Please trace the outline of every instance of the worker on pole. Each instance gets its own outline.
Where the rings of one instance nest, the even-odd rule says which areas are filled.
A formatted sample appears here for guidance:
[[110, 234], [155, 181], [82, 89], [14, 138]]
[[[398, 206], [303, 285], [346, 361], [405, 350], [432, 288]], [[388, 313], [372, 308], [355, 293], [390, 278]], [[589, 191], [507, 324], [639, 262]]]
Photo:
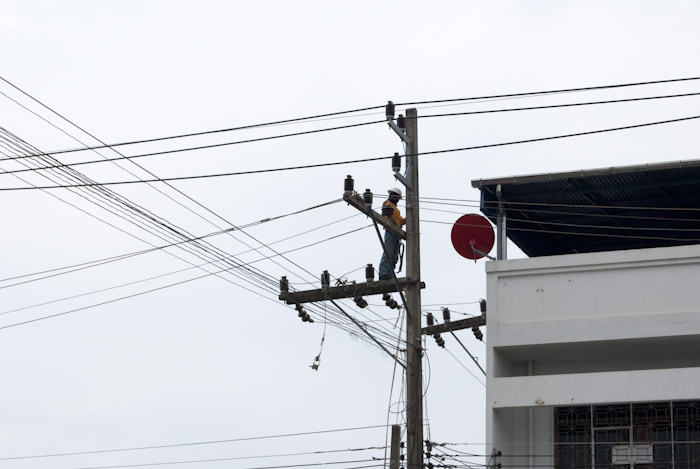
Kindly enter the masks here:
[[[400, 238], [389, 230], [385, 230], [384, 243], [384, 252], [382, 255], [379, 266], [379, 280], [386, 280], [391, 279], [399, 256]], [[398, 201], [402, 199], [402, 190], [396, 186], [388, 190], [389, 198], [382, 204], [382, 215], [400, 227], [406, 224], [406, 220], [401, 215], [397, 205]]]

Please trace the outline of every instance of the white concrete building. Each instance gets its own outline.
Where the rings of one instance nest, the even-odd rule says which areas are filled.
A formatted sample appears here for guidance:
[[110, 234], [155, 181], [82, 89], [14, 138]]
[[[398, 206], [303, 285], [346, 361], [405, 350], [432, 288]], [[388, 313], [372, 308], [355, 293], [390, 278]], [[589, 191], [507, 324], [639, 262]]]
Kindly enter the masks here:
[[487, 436], [493, 456], [489, 461], [490, 466], [533, 468], [700, 468], [700, 161], [533, 176], [473, 182], [482, 192], [482, 212], [505, 227], [505, 234], [531, 258], [508, 260], [501, 245], [499, 260], [487, 262]]

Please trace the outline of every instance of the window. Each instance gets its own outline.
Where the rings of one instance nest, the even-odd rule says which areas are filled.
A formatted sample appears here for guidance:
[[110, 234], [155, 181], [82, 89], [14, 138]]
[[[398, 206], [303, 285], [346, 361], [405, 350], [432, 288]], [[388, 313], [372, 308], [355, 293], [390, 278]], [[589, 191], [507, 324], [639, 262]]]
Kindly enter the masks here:
[[554, 446], [555, 468], [562, 469], [700, 469], [700, 401], [683, 401], [679, 402], [666, 402], [560, 407], [554, 409], [555, 441]]

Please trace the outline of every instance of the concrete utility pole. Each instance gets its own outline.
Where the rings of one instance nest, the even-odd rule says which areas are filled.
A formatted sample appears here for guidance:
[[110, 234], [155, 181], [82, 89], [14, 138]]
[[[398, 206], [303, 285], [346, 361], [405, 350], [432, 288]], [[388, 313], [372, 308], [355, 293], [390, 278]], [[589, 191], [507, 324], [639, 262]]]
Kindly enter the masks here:
[[406, 337], [407, 351], [407, 469], [423, 469], [423, 461], [422, 356], [421, 327], [420, 251], [419, 185], [418, 156], [418, 122], [416, 109], [406, 109], [406, 134], [409, 139], [406, 161], [407, 176], [411, 187], [407, 187], [406, 206], [406, 269], [407, 277], [414, 281], [406, 286], [406, 302], [408, 307]]
[[[328, 281], [322, 282], [322, 289], [290, 292], [286, 276], [280, 282], [280, 300], [296, 305], [300, 317], [308, 316], [301, 306], [304, 302], [331, 301], [342, 298], [355, 298], [357, 304], [359, 295], [370, 295], [405, 290], [405, 303], [407, 311], [406, 348], [406, 361], [407, 405], [406, 409], [407, 451], [407, 469], [423, 469], [423, 437], [422, 334], [426, 332], [421, 327], [421, 289], [426, 287], [420, 276], [420, 234], [418, 150], [418, 125], [416, 109], [406, 109], [406, 119], [399, 115], [398, 123], [394, 121], [394, 106], [390, 101], [387, 110], [387, 120], [390, 126], [400, 137], [406, 146], [406, 176], [399, 174], [400, 158], [395, 166], [394, 175], [406, 188], [406, 228], [405, 232], [371, 209], [371, 191], [367, 200], [363, 200], [352, 188], [354, 182], [350, 175], [346, 180], [344, 200], [351, 205], [369, 216], [377, 223], [406, 241], [406, 278], [374, 281], [373, 274], [367, 274], [367, 282], [331, 287]], [[395, 429], [391, 440], [400, 436]], [[357, 324], [366, 333], [372, 337], [361, 325]], [[399, 359], [385, 349], [394, 359]]]
[[400, 469], [400, 451], [401, 429], [400, 425], [393, 425], [392, 430], [390, 452], [390, 469]]

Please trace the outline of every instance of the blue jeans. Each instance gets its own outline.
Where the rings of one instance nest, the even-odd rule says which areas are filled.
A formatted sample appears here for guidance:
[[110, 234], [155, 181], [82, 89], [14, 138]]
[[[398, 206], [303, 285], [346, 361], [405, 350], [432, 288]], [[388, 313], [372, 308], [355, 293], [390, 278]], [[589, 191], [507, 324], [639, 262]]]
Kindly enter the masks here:
[[384, 238], [384, 245], [386, 252], [382, 254], [379, 266], [379, 277], [381, 278], [385, 276], [391, 278], [393, 277], [392, 273], [394, 270], [398, 259], [399, 251], [400, 238], [390, 231], [386, 231]]

